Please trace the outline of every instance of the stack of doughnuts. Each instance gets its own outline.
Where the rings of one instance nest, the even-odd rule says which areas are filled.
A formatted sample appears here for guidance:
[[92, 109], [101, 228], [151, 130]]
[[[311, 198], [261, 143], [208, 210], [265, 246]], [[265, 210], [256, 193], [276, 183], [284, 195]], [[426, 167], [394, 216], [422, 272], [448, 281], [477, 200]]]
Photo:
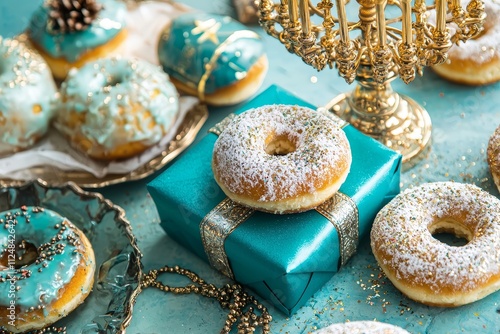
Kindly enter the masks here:
[[6, 330], [18, 333], [40, 329], [50, 325], [69, 314], [85, 300], [92, 290], [96, 265], [92, 245], [80, 229], [65, 218], [53, 211], [38, 207], [23, 207], [0, 213], [0, 323]]
[[[267, 59], [260, 36], [230, 18], [202, 13], [191, 13], [178, 16], [164, 29], [156, 50], [163, 70], [144, 61], [123, 57], [113, 56], [113, 51], [118, 49], [127, 36], [126, 20], [127, 8], [121, 0], [47, 0], [34, 12], [24, 37], [33, 50], [28, 50], [20, 41], [1, 41], [0, 50], [3, 56], [0, 63], [0, 155], [10, 154], [31, 147], [43, 137], [54, 119], [55, 125], [74, 147], [92, 159], [108, 161], [126, 159], [137, 156], [160, 141], [170, 129], [179, 111], [177, 88], [204, 101], [216, 105], [225, 105], [238, 103], [255, 93], [262, 83], [267, 70]], [[50, 74], [62, 84], [59, 102], [54, 104], [57, 96], [55, 84]], [[22, 73], [31, 73], [23, 78]]]

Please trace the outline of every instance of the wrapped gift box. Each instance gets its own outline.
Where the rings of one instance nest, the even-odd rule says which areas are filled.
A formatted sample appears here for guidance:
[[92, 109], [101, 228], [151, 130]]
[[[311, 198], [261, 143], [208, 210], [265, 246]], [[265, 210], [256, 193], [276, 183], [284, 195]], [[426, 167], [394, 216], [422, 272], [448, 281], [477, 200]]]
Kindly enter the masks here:
[[[276, 215], [251, 210], [240, 206], [229, 200], [215, 182], [211, 168], [212, 149], [218, 135], [209, 133], [148, 185], [149, 192], [154, 200], [161, 219], [161, 225], [171, 237], [228, 276], [252, 289], [287, 315], [295, 312], [308, 298], [331, 278], [355, 251], [358, 240], [369, 242], [364, 236], [368, 235], [376, 213], [400, 191], [401, 156], [374, 140], [362, 134], [350, 125], [343, 126], [350, 143], [353, 158], [350, 172], [338, 195], [316, 209], [298, 214]], [[245, 105], [236, 113], [267, 104], [290, 104], [314, 107], [276, 86], [272, 86]]]

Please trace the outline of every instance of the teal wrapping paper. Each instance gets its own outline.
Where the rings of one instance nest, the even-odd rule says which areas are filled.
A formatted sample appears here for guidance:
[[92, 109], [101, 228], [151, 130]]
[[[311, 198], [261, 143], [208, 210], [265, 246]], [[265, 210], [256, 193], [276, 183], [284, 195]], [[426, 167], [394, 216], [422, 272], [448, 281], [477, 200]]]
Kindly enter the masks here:
[[[255, 291], [285, 314], [292, 314], [340, 269], [339, 236], [332, 223], [315, 209], [299, 214], [275, 215], [256, 211], [230, 234], [224, 242], [225, 252], [235, 279]], [[148, 185], [148, 189], [156, 205], [163, 229], [175, 240], [208, 262], [200, 232], [200, 224], [206, 215], [225, 199], [225, 195], [214, 180], [211, 168], [211, 155], [217, 136], [210, 132], [201, 141], [186, 152], [174, 163]], [[343, 128], [351, 145], [353, 159], [350, 172], [340, 191], [354, 201], [358, 209], [360, 242], [369, 242], [364, 236], [368, 235], [374, 218], [378, 211], [400, 191], [401, 156], [374, 140], [362, 134], [350, 125]], [[266, 104], [292, 104], [314, 108], [313, 106], [276, 86], [272, 86], [242, 107], [237, 113]]]

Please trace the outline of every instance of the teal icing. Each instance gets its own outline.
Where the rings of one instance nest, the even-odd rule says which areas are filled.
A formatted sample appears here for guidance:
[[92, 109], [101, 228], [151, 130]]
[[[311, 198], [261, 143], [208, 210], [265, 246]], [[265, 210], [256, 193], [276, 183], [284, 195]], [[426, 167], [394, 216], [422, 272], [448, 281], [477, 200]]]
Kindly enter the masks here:
[[[141, 142], [147, 145], [153, 145], [160, 141], [174, 122], [179, 108], [178, 94], [167, 74], [162, 71], [160, 67], [139, 59], [117, 58], [104, 58], [95, 62], [86, 64], [81, 68], [71, 70], [67, 78], [61, 87], [61, 98], [63, 102], [59, 116], [55, 122], [55, 126], [63, 133], [70, 137], [78, 130], [88, 139], [98, 143], [109, 150], [117, 146], [132, 142]], [[68, 125], [73, 112], [85, 114], [84, 121], [77, 130]]]
[[79, 243], [74, 241], [76, 236], [72, 229], [67, 227], [72, 225], [56, 212], [36, 207], [24, 207], [20, 209], [15, 209], [0, 213], [0, 256], [8, 261], [9, 246], [14, 239], [17, 244], [24, 240], [38, 248], [38, 257], [37, 261], [17, 269], [10, 268], [8, 264], [6, 268], [0, 267], [0, 306], [7, 307], [13, 303], [23, 311], [27, 311], [31, 308], [43, 308], [55, 300], [58, 296], [59, 290], [69, 283], [80, 264], [82, 247]]
[[52, 34], [47, 31], [46, 27], [49, 10], [46, 2], [35, 11], [29, 24], [28, 31], [31, 40], [35, 42], [39, 47], [53, 57], [57, 58], [62, 57], [70, 62], [74, 62], [79, 59], [82, 54], [89, 50], [104, 44], [116, 36], [125, 27], [126, 13], [126, 7], [123, 2], [115, 0], [98, 0], [104, 6], [96, 18], [86, 30], [76, 32]]
[[[217, 48], [232, 35], [239, 32], [251, 32], [245, 26], [229, 17], [203, 13], [188, 13], [175, 18], [170, 25], [165, 28], [159, 41], [158, 54], [160, 62], [166, 72], [173, 78], [185, 83], [195, 89], [206, 70], [205, 66], [209, 62]], [[262, 41], [256, 33], [254, 37], [244, 36], [237, 38], [232, 42], [223, 46], [224, 50], [215, 63], [215, 67], [207, 81], [204, 92], [210, 94], [221, 88], [226, 87], [246, 77], [249, 70], [265, 52]]]
[[42, 57], [32, 51], [23, 43], [16, 40], [0, 38], [0, 154], [10, 153], [18, 149], [24, 149], [34, 144], [37, 139], [46, 133], [53, 114], [53, 105], [56, 95], [56, 87], [49, 69]]

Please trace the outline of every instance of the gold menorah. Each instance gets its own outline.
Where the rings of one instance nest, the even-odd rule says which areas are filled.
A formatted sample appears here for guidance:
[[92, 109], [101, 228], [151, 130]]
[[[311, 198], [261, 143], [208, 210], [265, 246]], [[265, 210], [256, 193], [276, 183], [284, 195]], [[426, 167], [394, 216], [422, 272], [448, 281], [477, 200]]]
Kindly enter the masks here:
[[[464, 9], [460, 0], [437, 0], [433, 5], [427, 5], [424, 0], [415, 0], [412, 7], [412, 0], [357, 0], [359, 8], [357, 21], [348, 21], [346, 7], [349, 0], [320, 0], [316, 5], [310, 0], [259, 0], [259, 22], [266, 32], [283, 43], [288, 51], [297, 55], [307, 64], [318, 70], [336, 67], [339, 73], [349, 84], [356, 80], [357, 84], [353, 92], [336, 96], [326, 107], [365, 133], [375, 138], [403, 155], [403, 162], [407, 162], [423, 150], [430, 141], [431, 133], [431, 120], [426, 110], [409, 97], [394, 92], [389, 83], [398, 76], [406, 83], [412, 82], [417, 73], [422, 76], [424, 67], [441, 64], [447, 59], [447, 52], [451, 46], [475, 37], [481, 32], [485, 16], [483, 3], [479, 0], [471, 0]], [[395, 15], [385, 15], [388, 8], [397, 10]], [[332, 12], [335, 4], [336, 16]]]

